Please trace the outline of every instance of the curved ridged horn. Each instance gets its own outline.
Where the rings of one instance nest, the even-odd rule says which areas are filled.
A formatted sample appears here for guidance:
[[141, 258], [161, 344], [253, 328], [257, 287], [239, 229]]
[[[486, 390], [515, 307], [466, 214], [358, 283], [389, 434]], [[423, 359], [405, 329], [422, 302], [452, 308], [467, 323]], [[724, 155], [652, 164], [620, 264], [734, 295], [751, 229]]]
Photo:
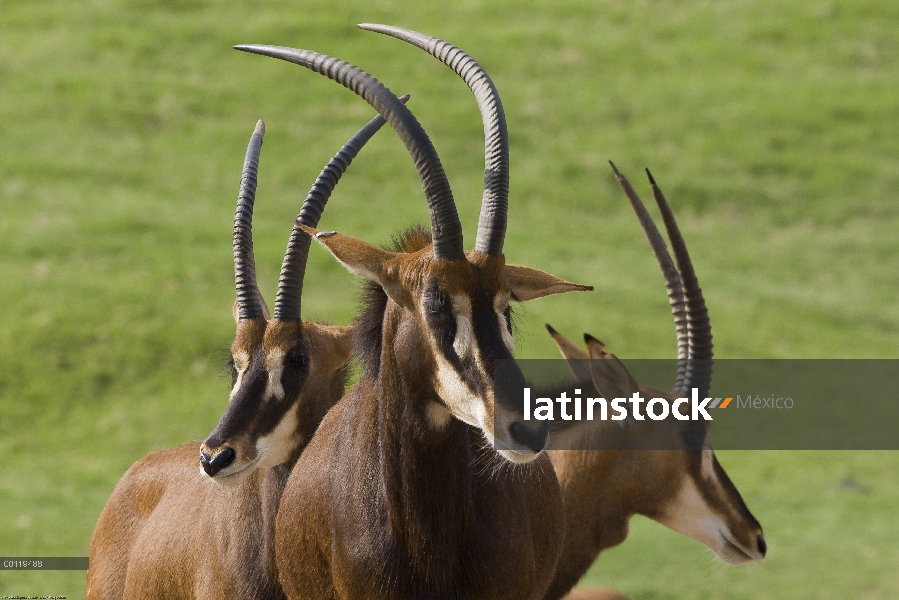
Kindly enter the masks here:
[[461, 49], [445, 41], [417, 32], [397, 27], [377, 24], [359, 24], [361, 29], [382, 33], [407, 42], [429, 53], [448, 66], [465, 81], [475, 96], [482, 118], [485, 135], [485, 160], [484, 187], [475, 250], [484, 253], [497, 256], [501, 255], [507, 223], [509, 180], [509, 145], [507, 128], [503, 109], [498, 92], [490, 77], [477, 61]]
[[713, 341], [707, 307], [685, 243], [670, 207], [662, 192], [647, 168], [647, 174], [669, 238], [680, 275], [686, 300], [689, 344], [689, 355], [688, 367], [684, 382], [685, 389], [698, 388], [701, 396], [707, 394], [711, 383], [712, 373]]
[[[306, 197], [291, 233], [281, 269], [274, 309], [273, 318], [283, 321], [299, 321], [301, 317], [301, 306], [302, 290], [311, 236], [296, 224], [300, 223], [315, 228], [318, 224], [326, 204], [339, 180], [362, 148], [386, 122], [379, 114], [356, 133], [324, 167]], [[399, 99], [404, 103], [410, 98], [408, 94]]]
[[397, 133], [412, 157], [423, 186], [429, 209], [435, 258], [439, 260], [464, 260], [462, 231], [449, 183], [434, 147], [420, 123], [392, 92], [376, 79], [358, 67], [339, 59], [312, 51], [274, 46], [252, 45], [241, 45], [234, 48], [243, 51], [273, 57], [306, 67], [335, 81], [359, 95], [378, 111]]
[[687, 370], [687, 361], [690, 357], [688, 319], [685, 295], [681, 276], [668, 251], [663, 237], [648, 212], [644, 204], [629, 182], [613, 163], [609, 161], [618, 182], [624, 191], [643, 229], [664, 278], [668, 297], [675, 323], [678, 349], [678, 367], [674, 390], [682, 390]]
[[238, 320], [243, 321], [263, 317], [264, 311], [256, 281], [252, 236], [252, 220], [257, 180], [258, 164], [265, 129], [263, 120], [259, 120], [251, 137], [245, 157], [233, 229], [233, 247], [236, 289], [238, 308]]

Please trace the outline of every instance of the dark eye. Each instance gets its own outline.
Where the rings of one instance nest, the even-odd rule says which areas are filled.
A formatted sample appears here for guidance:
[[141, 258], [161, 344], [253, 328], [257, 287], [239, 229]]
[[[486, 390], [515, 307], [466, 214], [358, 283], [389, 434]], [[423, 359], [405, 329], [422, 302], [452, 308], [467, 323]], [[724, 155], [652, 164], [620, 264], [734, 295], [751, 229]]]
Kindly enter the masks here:
[[433, 314], [437, 314], [447, 312], [450, 307], [450, 302], [448, 297], [438, 292], [430, 292], [425, 296], [424, 304], [426, 311]]
[[307, 360], [304, 354], [298, 351], [289, 352], [285, 357], [285, 367], [301, 373], [304, 373], [307, 367]]
[[688, 429], [681, 432], [681, 437], [687, 448], [693, 450], [702, 449], [705, 439], [705, 431], [698, 429]]

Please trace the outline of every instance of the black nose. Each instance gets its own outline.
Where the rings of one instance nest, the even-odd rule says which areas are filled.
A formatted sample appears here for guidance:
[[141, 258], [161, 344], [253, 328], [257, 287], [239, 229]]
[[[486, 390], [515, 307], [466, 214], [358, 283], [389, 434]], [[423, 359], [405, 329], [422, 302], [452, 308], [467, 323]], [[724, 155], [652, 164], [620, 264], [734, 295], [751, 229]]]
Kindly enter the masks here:
[[219, 472], [233, 462], [236, 455], [233, 449], [226, 447], [219, 451], [211, 458], [205, 450], [201, 450], [200, 455], [200, 462], [204, 471], [212, 478]]
[[549, 422], [544, 422], [538, 429], [532, 429], [521, 422], [514, 422], [510, 428], [510, 432], [512, 439], [516, 442], [525, 446], [537, 454], [544, 449], [549, 429]]
[[767, 547], [766, 541], [762, 535], [759, 534], [757, 542], [759, 551], [763, 557], [766, 555]]

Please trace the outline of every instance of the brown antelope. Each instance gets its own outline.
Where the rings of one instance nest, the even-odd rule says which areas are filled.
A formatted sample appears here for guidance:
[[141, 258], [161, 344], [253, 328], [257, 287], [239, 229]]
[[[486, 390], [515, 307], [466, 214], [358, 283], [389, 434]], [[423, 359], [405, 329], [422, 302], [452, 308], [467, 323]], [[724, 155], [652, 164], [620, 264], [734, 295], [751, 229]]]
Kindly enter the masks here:
[[[635, 514], [644, 515], [709, 546], [722, 561], [732, 564], [763, 560], [767, 549], [760, 524], [749, 511], [733, 483], [718, 462], [708, 442], [707, 422], [668, 420], [659, 421], [628, 421], [628, 429], [620, 431], [630, 445], [639, 447], [644, 439], [649, 446], [662, 440], [679, 450], [552, 450], [548, 451], [562, 489], [566, 523], [564, 550], [547, 599], [562, 598], [579, 581], [602, 550], [624, 542], [630, 518]], [[626, 368], [593, 337], [585, 334], [588, 352], [583, 351], [550, 327], [546, 326], [581, 384], [607, 398], [628, 397], [637, 390], [646, 398], [664, 397], [672, 400], [695, 387], [705, 397], [711, 382], [712, 335], [706, 307], [686, 246], [666, 200], [650, 174], [650, 182], [672, 245], [677, 266], [671, 260], [662, 237], [640, 199], [626, 179], [615, 169], [616, 177], [626, 193], [644, 229], [663, 274], [676, 324], [679, 353], [678, 379], [671, 395], [636, 383]], [[579, 431], [566, 432], [565, 446], [578, 448], [578, 437], [597, 433], [585, 422]], [[610, 597], [608, 591], [592, 593], [584, 590], [568, 598]], [[598, 434], [610, 436], [608, 428]]]
[[493, 360], [512, 357], [509, 302], [587, 288], [534, 269], [506, 264], [502, 252], [506, 221], [508, 167], [505, 128], [501, 118], [486, 128], [498, 134], [503, 158], [500, 171], [488, 177], [474, 252], [463, 251], [462, 231], [448, 181], [431, 142], [419, 123], [385, 86], [354, 65], [315, 52], [270, 46], [237, 46], [241, 50], [287, 60], [334, 79], [369, 102], [394, 128], [415, 162], [429, 206], [432, 240], [422, 230], [409, 230], [390, 252], [338, 233], [306, 229], [350, 271], [370, 281], [366, 306], [355, 327], [364, 370], [359, 382], [328, 414], [295, 466], [281, 499], [276, 528], [276, 555], [280, 579], [289, 598], [408, 598], [413, 597], [542, 598], [551, 580], [561, 546], [561, 500], [552, 467], [541, 453], [548, 440], [547, 427], [534, 428], [522, 422], [520, 405], [493, 392]]
[[[87, 584], [87, 598], [283, 598], [274, 561], [274, 526], [279, 497], [294, 463], [329, 408], [344, 394], [345, 365], [350, 353], [350, 328], [301, 321], [300, 302], [310, 238], [298, 225], [293, 228], [281, 271], [273, 319], [269, 314], [256, 285], [251, 226], [258, 159], [265, 127], [260, 120], [247, 151], [234, 226], [234, 247], [237, 299], [233, 310], [238, 329], [230, 351], [231, 389], [229, 404], [217, 427], [203, 443], [195, 442], [151, 454], [132, 466], [116, 487], [99, 520], [91, 540]], [[361, 148], [385, 122], [379, 115], [355, 135], [323, 170], [304, 203], [297, 221], [315, 226], [338, 179]]]

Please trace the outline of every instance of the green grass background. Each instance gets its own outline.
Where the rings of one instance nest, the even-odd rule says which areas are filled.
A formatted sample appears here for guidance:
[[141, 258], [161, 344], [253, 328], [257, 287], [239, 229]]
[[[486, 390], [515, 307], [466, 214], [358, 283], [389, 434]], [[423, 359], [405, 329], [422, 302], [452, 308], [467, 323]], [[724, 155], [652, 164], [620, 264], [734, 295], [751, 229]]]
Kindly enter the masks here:
[[[469, 246], [473, 243], [483, 172], [482, 125], [471, 94], [452, 72], [415, 48], [353, 27], [356, 22], [391, 23], [430, 33], [464, 47], [488, 69], [502, 94], [511, 137], [512, 181], [507, 257], [596, 287], [596, 292], [535, 301], [520, 311], [518, 342], [522, 357], [557, 356], [541, 325], [547, 321], [572, 338], [591, 331], [621, 357], [673, 357], [673, 330], [661, 279], [641, 232], [605, 161], [610, 158], [646, 193], [640, 170], [649, 165], [671, 201], [691, 249], [712, 315], [718, 357], [897, 357], [899, 307], [899, 3], [888, 0], [597, 1], [571, 0], [416, 2], [378, 0], [222, 2], [0, 0], [0, 478], [0, 556], [86, 556], [91, 530], [115, 483], [131, 463], [149, 452], [208, 434], [226, 404], [227, 383], [221, 372], [233, 331], [231, 225], [243, 154], [256, 119], [267, 119], [254, 232], [260, 286], [271, 301], [292, 218], [320, 167], [373, 112], [354, 94], [297, 66], [229, 50], [236, 43], [268, 43], [313, 49], [342, 57], [371, 71], [397, 93], [412, 92], [411, 107], [429, 132], [450, 176]], [[585, 583], [613, 586], [635, 598], [891, 598], [899, 591], [899, 452], [735, 452], [718, 455], [765, 529], [770, 554], [762, 564], [736, 568], [715, 561], [709, 549], [638, 517], [627, 543], [601, 556]], [[361, 154], [333, 196], [321, 224], [380, 244], [400, 226], [428, 219], [417, 176], [397, 137], [387, 128]], [[304, 316], [348, 324], [359, 284], [320, 249], [312, 249], [304, 298]], [[83, 596], [83, 572], [0, 572], [0, 594]]]

